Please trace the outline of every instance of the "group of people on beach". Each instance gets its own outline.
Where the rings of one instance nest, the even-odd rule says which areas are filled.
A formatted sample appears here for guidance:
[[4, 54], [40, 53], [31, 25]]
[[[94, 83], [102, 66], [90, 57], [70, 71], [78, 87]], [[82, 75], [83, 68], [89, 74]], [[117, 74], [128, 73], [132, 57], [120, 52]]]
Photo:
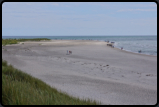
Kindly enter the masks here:
[[110, 42], [105, 40], [105, 42], [109, 43]]
[[67, 55], [70, 54], [72, 54], [72, 51], [68, 51], [67, 49]]
[[[112, 46], [110, 47], [114, 48], [114, 45], [110, 44], [107, 44], [107, 46]], [[140, 50], [137, 52], [141, 53], [143, 51]], [[106, 41], [105, 42], [109, 43], [109, 41], [104, 40]], [[123, 50], [123, 47], [121, 47], [121, 50]], [[112, 43], [113, 43], [115, 42], [110, 42]]]
[[[72, 51], [67, 50], [67, 54], [72, 54]], [[137, 52], [141, 53], [143, 51], [140, 50]], [[112, 48], [114, 48], [114, 45], [111, 45]], [[123, 47], [121, 47], [121, 50], [123, 50]], [[107, 42], [109, 42], [108, 40]], [[106, 41], [105, 40], [105, 42], [106, 42]], [[107, 43], [107, 45], [108, 45], [108, 44]]]

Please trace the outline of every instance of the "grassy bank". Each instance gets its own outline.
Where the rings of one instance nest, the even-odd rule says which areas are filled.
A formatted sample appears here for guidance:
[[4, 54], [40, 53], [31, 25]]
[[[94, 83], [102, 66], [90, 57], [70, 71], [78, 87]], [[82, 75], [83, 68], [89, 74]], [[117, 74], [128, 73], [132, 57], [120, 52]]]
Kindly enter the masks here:
[[43, 38], [35, 38], [33, 39], [2, 39], [2, 45], [4, 46], [8, 44], [16, 44], [20, 42], [31, 41], [38, 41], [45, 40], [49, 40], [51, 39]]
[[73, 97], [71, 97], [65, 93], [62, 93], [53, 88], [46, 84], [42, 81], [31, 76], [19, 70], [14, 68], [12, 65], [8, 65], [7, 62], [2, 60], [2, 104], [5, 105], [91, 105], [100, 104], [96, 102], [89, 100], [81, 100], [77, 98]]

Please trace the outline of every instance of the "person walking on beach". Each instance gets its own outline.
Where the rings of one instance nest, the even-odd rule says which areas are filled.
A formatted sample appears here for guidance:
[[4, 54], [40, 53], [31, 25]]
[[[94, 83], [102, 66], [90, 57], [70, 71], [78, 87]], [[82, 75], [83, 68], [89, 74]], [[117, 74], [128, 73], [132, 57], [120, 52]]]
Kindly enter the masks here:
[[124, 47], [121, 47], [121, 51], [123, 48]]
[[141, 50], [138, 52], [141, 53]]
[[68, 51], [67, 49], [67, 53], [68, 55]]

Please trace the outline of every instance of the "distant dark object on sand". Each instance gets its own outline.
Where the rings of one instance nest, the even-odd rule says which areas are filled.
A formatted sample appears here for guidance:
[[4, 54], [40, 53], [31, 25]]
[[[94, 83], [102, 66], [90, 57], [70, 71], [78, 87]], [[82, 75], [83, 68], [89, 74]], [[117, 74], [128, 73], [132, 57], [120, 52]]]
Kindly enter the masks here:
[[143, 51], [140, 50], [137, 52], [141, 53]]

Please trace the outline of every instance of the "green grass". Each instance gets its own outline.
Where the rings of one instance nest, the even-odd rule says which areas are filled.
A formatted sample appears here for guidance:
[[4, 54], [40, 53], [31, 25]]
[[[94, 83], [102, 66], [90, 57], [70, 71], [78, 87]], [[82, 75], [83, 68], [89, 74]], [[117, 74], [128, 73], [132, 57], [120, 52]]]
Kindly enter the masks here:
[[94, 101], [87, 99], [88, 100], [84, 99], [82, 100], [78, 98], [72, 97], [71, 97], [65, 93], [60, 92], [53, 88], [48, 85], [42, 81], [27, 74], [19, 70], [14, 68], [12, 65], [8, 65], [7, 62], [2, 59], [2, 104], [5, 105], [92, 105], [101, 104], [98, 102]]
[[16, 44], [20, 42], [31, 41], [38, 41], [45, 40], [49, 40], [51, 39], [43, 38], [34, 38], [32, 39], [2, 39], [2, 45], [4, 46], [8, 44]]
[[49, 40], [51, 39], [43, 38], [35, 38], [31, 39], [18, 39], [17, 38], [18, 42], [31, 41], [38, 41], [45, 40]]
[[2, 39], [2, 45], [4, 46], [8, 44], [17, 44], [19, 42], [15, 39]]

